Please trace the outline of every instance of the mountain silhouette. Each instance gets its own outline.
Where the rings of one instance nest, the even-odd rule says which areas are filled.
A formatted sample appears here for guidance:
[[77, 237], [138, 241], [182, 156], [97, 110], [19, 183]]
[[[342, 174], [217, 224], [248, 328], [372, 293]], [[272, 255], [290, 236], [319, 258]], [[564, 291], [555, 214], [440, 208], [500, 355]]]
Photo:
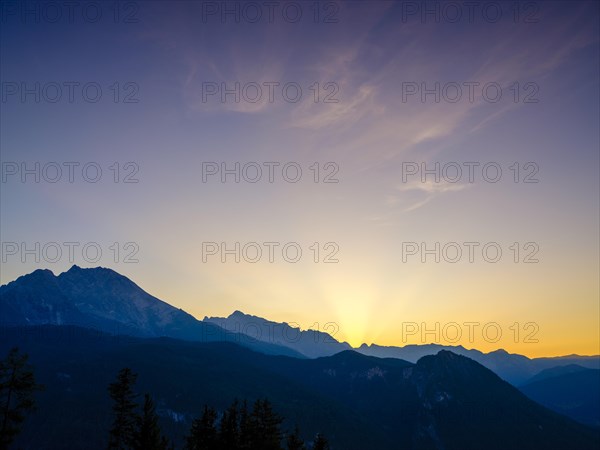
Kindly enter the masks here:
[[[598, 359], [575, 356], [531, 359], [499, 350], [488, 354], [455, 346], [452, 351], [437, 345], [396, 347], [362, 346], [356, 352], [326, 333], [300, 330], [236, 311], [227, 320], [231, 322], [218, 327], [218, 317], [201, 321], [147, 293], [128, 278], [106, 268], [82, 269], [75, 266], [58, 276], [47, 270], [38, 270], [0, 287], [0, 350], [4, 353], [16, 345], [29, 354], [37, 375], [47, 389], [40, 397], [40, 408], [17, 443], [19, 447], [42, 449], [69, 448], [104, 449], [110, 418], [106, 387], [120, 368], [128, 366], [140, 375], [140, 389], [154, 394], [164, 432], [180, 447], [192, 421], [206, 404], [223, 409], [236, 398], [252, 400], [268, 397], [293, 427], [297, 423], [309, 437], [324, 432], [335, 449], [476, 450], [526, 449], [530, 450], [595, 449], [600, 441], [599, 431], [576, 422], [541, 405], [532, 399], [579, 420], [590, 412], [587, 403], [569, 411], [569, 400], [595, 396], [589, 369], [557, 368], [578, 361], [593, 365]], [[520, 391], [503, 379], [509, 374], [522, 376], [539, 368], [552, 368]], [[265, 340], [229, 328], [233, 321], [278, 331]], [[280, 337], [292, 332], [301, 338], [290, 343]], [[312, 358], [324, 351], [334, 354]], [[496, 367], [498, 375], [485, 366]]]
[[231, 333], [213, 324], [200, 321], [189, 314], [147, 293], [128, 278], [110, 269], [100, 268], [83, 269], [75, 265], [57, 277], [50, 270], [38, 270], [0, 287], [0, 325], [76, 325], [118, 335], [128, 335], [142, 337], [158, 337], [163, 336], [203, 342], [218, 341], [233, 341], [261, 352], [301, 357], [299, 353], [287, 347], [261, 342], [238, 333]]
[[527, 383], [520, 387], [520, 390], [533, 400], [547, 407], [582, 423], [600, 428], [600, 370], [588, 369], [575, 365], [571, 365], [563, 367], [555, 368], [544, 371], [534, 377]]
[[348, 344], [339, 342], [326, 332], [314, 330], [307, 330], [301, 331], [299, 327], [293, 327], [286, 323], [273, 322], [259, 317], [246, 314], [240, 311], [236, 311], [226, 318], [214, 317], [205, 317], [203, 322], [215, 324], [229, 331], [242, 333], [250, 336], [260, 341], [286, 346], [310, 358], [332, 355], [353, 348]]
[[362, 450], [366, 448], [419, 450], [434, 449], [457, 450], [525, 448], [533, 450], [596, 449], [600, 438], [598, 432], [540, 406], [489, 370], [468, 358], [445, 351], [422, 358], [415, 364], [396, 359], [383, 359], [346, 351], [329, 357], [307, 359], [261, 354], [233, 343], [221, 342], [204, 343], [163, 338], [145, 338], [105, 335], [92, 330], [66, 326], [4, 328], [0, 345], [1, 353], [16, 344], [29, 355], [39, 381], [47, 387], [39, 397], [39, 409], [27, 424], [16, 445], [25, 448], [48, 449], [64, 448], [93, 450], [104, 448], [111, 417], [106, 387], [121, 367], [131, 367], [139, 376], [139, 392], [153, 392], [163, 431], [180, 447], [193, 418], [199, 414], [204, 404], [214, 405], [220, 412], [235, 398], [253, 399], [268, 397], [275, 407], [289, 421], [284, 424], [289, 430], [297, 423], [308, 437], [322, 431], [329, 438], [333, 449]]
[[400, 347], [394, 346], [380, 346], [375, 344], [369, 345], [363, 344], [356, 350], [366, 355], [381, 357], [392, 357], [414, 362], [425, 356], [435, 354], [442, 350], [447, 350], [474, 360], [496, 373], [503, 379], [516, 386], [521, 385], [542, 370], [577, 364], [587, 368], [600, 368], [600, 356], [585, 356], [573, 355], [558, 357], [529, 358], [522, 355], [509, 353], [502, 349], [497, 350], [487, 353], [474, 349], [467, 349], [462, 346], [446, 346], [437, 344], [409, 345]]
[[[232, 341], [263, 353], [313, 358], [331, 355], [351, 348], [347, 343], [338, 341], [328, 333], [310, 330], [301, 331], [296, 327], [236, 311], [226, 318], [206, 317], [201, 322], [189, 314], [149, 294], [128, 278], [110, 269], [100, 268], [83, 269], [75, 265], [71, 269], [57, 276], [48, 270], [38, 270], [0, 287], [0, 325], [39, 325], [46, 324], [63, 325], [67, 324], [96, 329], [103, 332], [143, 337], [156, 337], [163, 336], [204, 342], [219, 341]], [[440, 350], [448, 350], [475, 360], [515, 386], [520, 386], [545, 369], [576, 364], [586, 368], [600, 369], [600, 356], [568, 356], [531, 359], [522, 355], [508, 353], [501, 349], [487, 353], [474, 349], [436, 344], [396, 346], [363, 345], [355, 350], [363, 354], [383, 358], [396, 358], [415, 363], [424, 356], [437, 354]]]

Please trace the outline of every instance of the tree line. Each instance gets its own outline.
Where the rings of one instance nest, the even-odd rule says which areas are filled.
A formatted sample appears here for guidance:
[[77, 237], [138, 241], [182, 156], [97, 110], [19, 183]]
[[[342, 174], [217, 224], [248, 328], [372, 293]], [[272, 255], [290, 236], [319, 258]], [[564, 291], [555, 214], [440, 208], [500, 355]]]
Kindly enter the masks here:
[[26, 417], [26, 414], [35, 409], [34, 393], [44, 387], [36, 383], [34, 373], [28, 362], [28, 356], [19, 352], [17, 347], [11, 349], [5, 359], [0, 360], [0, 450], [7, 450], [21, 430], [22, 424]]
[[[249, 407], [246, 401], [240, 402], [236, 399], [221, 415], [212, 407], [205, 405], [202, 414], [193, 421], [185, 442], [184, 450], [329, 450], [328, 440], [318, 433], [309, 445], [302, 440], [297, 425], [292, 432], [282, 432], [283, 417], [276, 413], [268, 399], [258, 399]], [[112, 407], [113, 419], [108, 438], [108, 450], [174, 450], [173, 444], [162, 434], [154, 401], [149, 393], [145, 393], [142, 403], [138, 403], [139, 395], [134, 391], [138, 375], [129, 368], [123, 368], [119, 372], [114, 382], [109, 384], [108, 391], [113, 403]], [[19, 352], [18, 348], [12, 348], [6, 358], [0, 361], [0, 450], [7, 450], [19, 433], [27, 414], [35, 409], [34, 393], [45, 388], [36, 383], [32, 367], [28, 363], [28, 356]]]
[[[268, 399], [257, 399], [250, 409], [246, 401], [240, 402], [236, 399], [221, 415], [212, 407], [205, 405], [202, 414], [192, 422], [191, 428], [185, 440], [185, 450], [309, 450], [330, 450], [326, 437], [318, 434], [309, 448], [304, 442], [297, 427], [292, 432], [284, 433], [281, 428], [283, 418], [274, 411]], [[130, 368], [122, 368], [118, 374], [116, 381], [109, 385], [109, 392], [113, 402], [113, 423], [110, 431], [108, 450], [169, 450], [174, 448], [162, 434], [152, 398], [149, 394], [145, 394], [141, 414], [137, 411], [139, 407], [136, 401], [137, 395], [133, 389], [138, 376]]]

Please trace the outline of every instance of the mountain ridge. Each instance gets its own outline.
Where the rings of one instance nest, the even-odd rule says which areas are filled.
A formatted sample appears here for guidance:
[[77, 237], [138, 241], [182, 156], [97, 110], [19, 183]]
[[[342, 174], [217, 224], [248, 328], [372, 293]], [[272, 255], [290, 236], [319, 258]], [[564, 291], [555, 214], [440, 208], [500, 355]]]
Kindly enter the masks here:
[[125, 364], [139, 374], [140, 391], [153, 393], [165, 432], [180, 446], [193, 419], [207, 403], [221, 411], [235, 398], [270, 398], [276, 410], [289, 419], [287, 429], [298, 423], [308, 436], [322, 431], [336, 449], [361, 450], [365, 448], [421, 450], [504, 450], [508, 448], [526, 448], [533, 450], [594, 449], [599, 439], [598, 432], [551, 412], [526, 397], [491, 371], [469, 358], [446, 351], [424, 357], [415, 364], [395, 359], [380, 359], [349, 350], [330, 357], [303, 359], [258, 353], [230, 342], [196, 342], [165, 338], [117, 337], [74, 327], [68, 332], [78, 339], [65, 339], [65, 326], [46, 326], [5, 329], [0, 344], [2, 354], [15, 343], [28, 353], [37, 375], [48, 388], [40, 397], [40, 416], [33, 416], [17, 443], [26, 448], [52, 449], [63, 448], [94, 450], [103, 448], [110, 424], [110, 404], [105, 387]]
[[313, 358], [332, 355], [341, 351], [353, 349], [363, 354], [383, 358], [396, 358], [416, 363], [419, 358], [445, 350], [466, 356], [484, 365], [514, 385], [520, 385], [544, 369], [572, 364], [579, 364], [589, 369], [600, 368], [600, 356], [565, 355], [557, 357], [533, 358], [499, 349], [486, 353], [459, 345], [426, 344], [399, 346], [384, 346], [364, 343], [355, 349], [347, 343], [338, 341], [326, 332], [296, 328], [285, 322], [276, 322], [236, 310], [226, 318], [205, 316], [202, 320], [151, 295], [129, 278], [105, 267], [85, 268], [75, 265], [57, 276], [50, 269], [38, 269], [0, 287], [0, 324], [22, 325], [48, 323], [81, 325], [115, 333], [149, 337], [165, 335], [176, 338], [196, 340], [231, 340], [268, 353]]
[[0, 287], [0, 326], [45, 324], [81, 326], [111, 333], [145, 337], [165, 336], [187, 340], [205, 341], [230, 340], [266, 353], [304, 357], [292, 349], [274, 344], [255, 341], [243, 335], [228, 332], [218, 326], [200, 321], [188, 313], [148, 293], [130, 279], [111, 269], [103, 267], [84, 269], [75, 265], [57, 276], [52, 271], [45, 269], [36, 270]]
[[289, 347], [310, 358], [330, 356], [342, 351], [353, 349], [348, 343], [338, 341], [328, 333], [316, 330], [302, 330], [298, 327], [293, 327], [287, 322], [276, 322], [257, 316], [244, 313], [240, 310], [236, 310], [226, 318], [204, 316], [203, 322], [215, 324], [226, 330], [238, 332], [249, 335], [255, 339], [265, 342], [270, 342]]

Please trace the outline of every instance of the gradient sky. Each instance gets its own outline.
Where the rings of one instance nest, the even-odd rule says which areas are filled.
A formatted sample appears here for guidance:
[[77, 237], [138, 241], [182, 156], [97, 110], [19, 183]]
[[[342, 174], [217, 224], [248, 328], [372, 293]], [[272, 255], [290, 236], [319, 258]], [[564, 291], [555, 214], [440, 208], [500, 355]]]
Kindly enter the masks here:
[[[87, 183], [76, 168], [73, 184], [64, 177], [55, 183], [9, 176], [1, 183], [1, 241], [5, 243], [97, 242], [103, 250], [102, 260], [92, 265], [77, 251], [73, 262], [83, 267], [106, 266], [126, 275], [150, 293], [197, 316], [225, 316], [237, 309], [273, 320], [295, 322], [303, 328], [328, 326], [341, 341], [390, 345], [429, 342], [452, 343], [433, 334], [401, 336], [408, 324], [480, 323], [470, 343], [465, 325], [459, 344], [487, 351], [501, 348], [531, 356], [600, 353], [599, 266], [599, 11], [597, 2], [533, 2], [538, 10], [524, 10], [516, 23], [512, 3], [499, 3], [504, 14], [495, 24], [485, 20], [478, 5], [472, 18], [450, 23], [447, 17], [405, 15], [417, 2], [356, 1], [319, 4], [321, 15], [335, 12], [336, 24], [314, 20], [314, 2], [300, 2], [304, 16], [295, 24], [283, 19], [281, 9], [291, 2], [278, 2], [272, 22], [265, 15], [256, 23], [201, 13], [208, 2], [151, 1], [135, 3], [134, 23], [115, 22], [110, 2], [101, 2], [103, 15], [96, 24], [84, 19], [78, 6], [71, 24], [66, 15], [56, 23], [48, 23], [49, 9], [40, 21], [7, 14], [5, 1], [0, 30], [0, 72], [2, 91], [0, 139], [2, 163], [38, 163], [93, 162], [104, 168], [99, 183]], [[298, 242], [305, 253], [296, 265], [275, 254], [276, 262], [221, 262], [217, 255], [202, 261], [202, 242]], [[287, 183], [276, 170], [276, 181], [221, 183], [216, 175], [202, 183], [202, 162], [259, 162], [299, 163], [304, 173], [299, 183]], [[499, 183], [486, 182], [478, 171], [472, 184], [466, 177], [455, 183], [402, 179], [403, 163], [468, 162], [497, 162], [504, 170]], [[425, 261], [413, 256], [402, 262], [403, 243], [498, 242], [504, 253], [498, 264], [484, 261], [479, 251], [473, 264], [465, 256], [457, 263]], [[222, 101], [215, 95], [202, 102], [205, 83], [298, 83], [304, 91], [298, 103], [286, 102], [276, 88], [274, 102]], [[499, 83], [503, 96], [496, 104], [483, 99], [480, 87], [471, 103], [465, 90], [459, 102], [402, 96], [403, 83]], [[86, 102], [78, 88], [71, 103], [65, 89], [58, 103], [6, 94], [12, 87], [99, 82], [104, 96], [96, 103]], [[55, 263], [8, 254], [4, 246], [0, 280], [3, 284], [37, 268], [49, 268], [57, 274], [72, 266], [66, 254]], [[537, 264], [514, 263], [509, 248], [513, 242], [538, 244]], [[336, 242], [338, 264], [313, 263], [310, 245]], [[313, 183], [310, 164], [336, 163], [338, 183]], [[138, 183], [113, 183], [109, 165], [136, 163]], [[139, 247], [136, 263], [115, 262], [109, 246], [134, 241]], [[509, 165], [537, 164], [539, 183], [514, 183]], [[335, 83], [337, 103], [315, 102], [310, 85]], [[122, 95], [128, 82], [138, 86], [137, 103], [114, 102], [110, 86], [117, 82]], [[496, 343], [482, 337], [483, 324], [496, 322], [504, 333]], [[524, 103], [525, 85], [539, 87], [531, 103]], [[514, 102], [514, 82], [520, 83], [520, 101]], [[524, 342], [532, 331], [539, 342]], [[522, 330], [515, 343], [514, 322]]]

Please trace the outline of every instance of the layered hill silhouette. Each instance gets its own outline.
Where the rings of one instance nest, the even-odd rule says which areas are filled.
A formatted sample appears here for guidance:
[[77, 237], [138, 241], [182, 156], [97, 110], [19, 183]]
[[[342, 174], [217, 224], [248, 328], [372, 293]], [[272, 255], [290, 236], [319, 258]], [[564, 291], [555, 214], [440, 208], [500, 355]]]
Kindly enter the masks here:
[[[516, 386], [523, 384], [541, 371], [575, 365], [586, 368], [600, 369], [600, 357], [572, 355], [560, 357], [529, 358], [522, 355], [509, 353], [501, 349], [487, 353], [474, 349], [467, 349], [462, 346], [448, 346], [437, 344], [409, 345], [400, 347], [363, 344], [354, 350], [365, 355], [383, 358], [396, 358], [415, 363], [422, 357], [436, 354], [440, 351], [445, 350], [471, 358], [493, 371], [503, 379]], [[311, 330], [301, 330], [286, 323], [273, 322], [260, 317], [246, 314], [240, 311], [236, 311], [226, 318], [218, 317], [205, 317], [203, 322], [217, 325], [227, 330], [245, 334], [250, 338], [288, 347], [310, 358], [328, 356], [352, 348], [348, 343], [338, 341], [327, 333]]]
[[390, 357], [403, 359], [414, 362], [424, 356], [435, 354], [442, 350], [447, 350], [473, 359], [496, 373], [503, 379], [516, 386], [520, 385], [527, 381], [540, 372], [549, 369], [571, 365], [575, 364], [587, 368], [600, 369], [600, 356], [589, 356], [571, 355], [559, 357], [552, 357], [530, 358], [522, 355], [509, 353], [502, 349], [486, 353], [473, 349], [467, 349], [462, 346], [446, 346], [437, 344], [409, 345], [403, 347], [370, 345], [364, 344], [356, 350], [367, 355], [382, 357]]
[[575, 365], [570, 365], [543, 371], [521, 386], [520, 390], [533, 400], [556, 411], [566, 415], [582, 423], [600, 428], [600, 370], [590, 369]]
[[38, 395], [38, 410], [26, 423], [16, 447], [42, 449], [105, 449], [111, 417], [106, 387], [121, 367], [130, 367], [140, 375], [138, 385], [140, 392], [151, 392], [156, 400], [163, 430], [179, 448], [193, 418], [200, 414], [204, 403], [214, 405], [221, 411], [235, 398], [269, 398], [277, 410], [287, 418], [284, 428], [291, 429], [297, 423], [307, 438], [319, 432], [327, 435], [334, 449], [443, 449], [452, 450], [525, 448], [535, 450], [596, 449], [600, 438], [598, 432], [538, 405], [489, 370], [472, 360], [446, 351], [422, 358], [415, 364], [396, 359], [382, 359], [345, 351], [330, 357], [307, 359], [261, 354], [235, 344], [224, 342], [203, 343], [162, 338], [145, 338], [105, 335], [93, 330], [64, 326], [4, 328], [0, 346], [2, 354], [14, 343], [29, 354], [38, 379], [47, 389]]
[[[40, 449], [71, 448], [105, 448], [110, 416], [106, 387], [120, 368], [127, 366], [140, 374], [140, 391], [153, 393], [165, 433], [180, 447], [190, 424], [206, 403], [222, 410], [236, 398], [252, 400], [267, 397], [287, 420], [289, 429], [298, 424], [308, 439], [320, 431], [329, 437], [333, 449], [439, 449], [450, 450], [526, 448], [531, 449], [592, 449], [600, 443], [599, 430], [580, 424], [539, 404], [545, 405], [568, 415], [564, 402], [546, 401], [556, 388], [522, 388], [526, 395], [504, 380], [512, 373], [536, 375], [540, 369], [553, 368], [527, 386], [531, 386], [597, 370], [573, 370], [567, 366], [575, 360], [593, 366], [598, 359], [575, 357], [531, 359], [501, 350], [487, 354], [459, 347], [427, 346], [385, 347], [363, 345], [356, 351], [325, 333], [307, 331], [237, 312], [225, 319], [206, 318], [203, 322], [147, 293], [129, 279], [107, 268], [83, 269], [75, 266], [58, 276], [47, 270], [38, 270], [0, 287], [0, 350], [3, 354], [14, 345], [29, 353], [39, 379], [48, 389], [39, 395], [39, 411], [29, 420], [17, 446]], [[249, 323], [275, 330], [267, 340], [247, 332]]]
[[[108, 268], [83, 269], [75, 265], [71, 269], [56, 276], [49, 270], [38, 270], [0, 287], [0, 325], [76, 325], [113, 334], [122, 334], [143, 337], [167, 337], [204, 342], [231, 341], [264, 353], [313, 358], [332, 355], [341, 351], [351, 349], [350, 345], [320, 331], [306, 330], [236, 311], [226, 318], [206, 317], [201, 321], [189, 314], [149, 294], [132, 281]], [[488, 353], [462, 347], [433, 344], [397, 346], [363, 345], [355, 350], [369, 356], [403, 359], [414, 363], [423, 356], [436, 354], [443, 349], [474, 359], [514, 385], [521, 385], [542, 370], [575, 364], [588, 368], [600, 369], [600, 358], [574, 355], [551, 358], [530, 358], [500, 350]]]

